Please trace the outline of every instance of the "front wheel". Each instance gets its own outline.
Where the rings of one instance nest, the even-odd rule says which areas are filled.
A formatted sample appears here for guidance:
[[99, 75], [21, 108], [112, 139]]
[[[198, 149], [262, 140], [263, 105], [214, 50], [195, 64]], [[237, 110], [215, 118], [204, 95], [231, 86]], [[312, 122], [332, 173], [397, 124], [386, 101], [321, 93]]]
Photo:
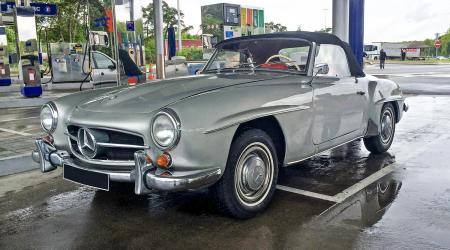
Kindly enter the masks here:
[[233, 141], [224, 174], [221, 179], [212, 187], [212, 191], [217, 201], [219, 208], [224, 212], [238, 218], [244, 219], [252, 217], [266, 208], [270, 202], [274, 193], [277, 181], [278, 173], [278, 162], [275, 147], [270, 137], [264, 131], [257, 129], [252, 129], [243, 132]]
[[380, 124], [379, 135], [367, 138], [364, 138], [364, 143], [366, 148], [371, 152], [377, 154], [383, 153], [387, 151], [390, 147], [393, 141], [395, 132], [396, 120], [395, 111], [393, 105], [390, 103], [388, 103], [383, 106], [380, 117]]

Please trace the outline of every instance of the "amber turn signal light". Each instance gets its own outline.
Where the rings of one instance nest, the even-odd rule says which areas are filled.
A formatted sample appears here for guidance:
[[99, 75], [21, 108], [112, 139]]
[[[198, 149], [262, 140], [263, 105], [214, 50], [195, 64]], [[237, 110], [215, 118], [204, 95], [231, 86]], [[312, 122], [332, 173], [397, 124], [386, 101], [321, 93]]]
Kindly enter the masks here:
[[169, 154], [165, 153], [164, 153], [159, 156], [158, 157], [156, 162], [158, 166], [162, 168], [166, 168], [170, 167], [171, 162], [171, 158]]

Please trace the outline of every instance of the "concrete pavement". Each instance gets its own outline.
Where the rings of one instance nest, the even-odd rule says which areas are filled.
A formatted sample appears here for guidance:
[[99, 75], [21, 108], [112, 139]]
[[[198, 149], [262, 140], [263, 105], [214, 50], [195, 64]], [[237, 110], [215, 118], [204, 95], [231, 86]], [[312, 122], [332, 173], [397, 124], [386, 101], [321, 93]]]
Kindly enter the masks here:
[[371, 65], [366, 67], [365, 70], [368, 74], [390, 79], [398, 83], [406, 94], [416, 94], [439, 95], [450, 95], [450, 64], [444, 65], [411, 65], [391, 64], [387, 64], [385, 70], [380, 70], [377, 65]]

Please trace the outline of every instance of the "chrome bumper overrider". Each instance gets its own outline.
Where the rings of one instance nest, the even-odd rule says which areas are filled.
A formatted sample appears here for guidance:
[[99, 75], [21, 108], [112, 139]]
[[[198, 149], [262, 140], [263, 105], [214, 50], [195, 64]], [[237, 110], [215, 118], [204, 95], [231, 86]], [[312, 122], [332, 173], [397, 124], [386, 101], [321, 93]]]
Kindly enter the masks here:
[[104, 173], [109, 175], [111, 181], [124, 182], [135, 182], [135, 194], [143, 194], [150, 193], [154, 191], [179, 191], [196, 189], [206, 187], [213, 184], [220, 179], [222, 172], [220, 168], [216, 168], [204, 170], [190, 171], [162, 171], [147, 163], [145, 159], [146, 155], [144, 151], [139, 151], [135, 153], [135, 170], [124, 172], [112, 171], [108, 170], [87, 168], [79, 165], [72, 159], [67, 151], [56, 150], [56, 148], [41, 139], [36, 139], [36, 145], [37, 149], [32, 152], [32, 159], [36, 162], [40, 164], [40, 168], [43, 173], [52, 171], [59, 167], [63, 167], [64, 164], [89, 171]]

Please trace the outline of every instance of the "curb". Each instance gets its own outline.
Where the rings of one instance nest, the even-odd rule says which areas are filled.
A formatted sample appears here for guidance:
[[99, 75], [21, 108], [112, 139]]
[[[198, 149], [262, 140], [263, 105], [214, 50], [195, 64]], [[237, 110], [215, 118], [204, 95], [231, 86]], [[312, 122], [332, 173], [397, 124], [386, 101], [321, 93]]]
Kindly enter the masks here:
[[27, 153], [25, 154], [17, 155], [9, 157], [1, 158], [0, 159], [0, 177], [19, 173], [25, 172], [36, 169], [40, 169], [39, 168], [38, 164], [34, 163], [34, 162], [31, 157], [31, 153]]

